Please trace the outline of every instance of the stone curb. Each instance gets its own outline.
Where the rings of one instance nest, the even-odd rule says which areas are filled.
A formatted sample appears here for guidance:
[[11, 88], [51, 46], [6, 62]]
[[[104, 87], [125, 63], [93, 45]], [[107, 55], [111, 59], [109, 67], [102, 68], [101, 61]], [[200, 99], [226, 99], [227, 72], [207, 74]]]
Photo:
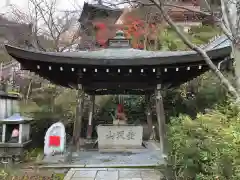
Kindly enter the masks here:
[[[161, 165], [159, 164], [140, 164], [142, 165], [136, 164], [115, 164], [103, 165], [99, 164], [85, 165], [87, 164], [83, 165], [66, 164], [65, 165], [63, 164], [58, 164], [54, 165], [41, 165], [37, 167], [40, 168], [151, 168], [158, 167]], [[32, 167], [31, 165], [30, 169]]]

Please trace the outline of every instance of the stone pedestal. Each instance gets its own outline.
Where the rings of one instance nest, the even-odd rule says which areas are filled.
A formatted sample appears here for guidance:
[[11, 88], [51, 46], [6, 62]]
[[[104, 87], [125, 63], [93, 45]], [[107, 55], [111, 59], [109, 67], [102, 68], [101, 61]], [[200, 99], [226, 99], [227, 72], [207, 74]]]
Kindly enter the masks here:
[[113, 120], [113, 124], [114, 126], [119, 125], [126, 125], [128, 123], [124, 120]]
[[122, 151], [126, 150], [144, 148], [142, 147], [143, 137], [143, 127], [141, 126], [121, 125], [100, 125], [97, 127], [98, 139], [98, 147], [100, 151], [103, 150]]

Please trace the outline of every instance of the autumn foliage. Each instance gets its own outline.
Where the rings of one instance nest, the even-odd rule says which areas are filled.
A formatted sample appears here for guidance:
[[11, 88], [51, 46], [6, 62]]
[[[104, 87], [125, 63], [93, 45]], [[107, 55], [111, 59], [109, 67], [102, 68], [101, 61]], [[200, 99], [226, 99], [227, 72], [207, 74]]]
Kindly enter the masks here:
[[100, 46], [105, 47], [106, 47], [107, 43], [107, 40], [109, 39], [108, 35], [109, 36], [108, 32], [109, 32], [108, 26], [103, 23], [96, 23], [95, 25], [96, 31], [96, 35], [95, 33], [96, 39], [96, 41]]
[[140, 19], [137, 19], [130, 17], [124, 22], [124, 24], [119, 25], [115, 25], [115, 28], [109, 26], [105, 24], [100, 22], [95, 24], [96, 31], [96, 35], [95, 33], [97, 43], [102, 47], [106, 47], [107, 46], [107, 42], [109, 38], [113, 38], [115, 35], [116, 30], [119, 29], [123, 30], [125, 32], [125, 36], [127, 39], [131, 39], [133, 49], [134, 48], [139, 49], [143, 49], [144, 47], [144, 39], [149, 37], [145, 35], [149, 35], [156, 34], [156, 25], [152, 23], [147, 23]]

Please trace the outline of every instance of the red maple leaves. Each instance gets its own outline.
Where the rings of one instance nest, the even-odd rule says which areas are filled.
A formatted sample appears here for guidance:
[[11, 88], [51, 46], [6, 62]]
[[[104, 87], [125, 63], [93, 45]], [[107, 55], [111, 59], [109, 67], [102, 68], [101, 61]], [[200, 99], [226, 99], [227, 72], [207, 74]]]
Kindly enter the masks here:
[[[115, 30], [119, 29], [123, 30], [127, 39], [131, 39], [133, 49], [134, 48], [139, 49], [143, 49], [144, 47], [144, 43], [143, 43], [146, 33], [151, 34], [156, 32], [156, 26], [153, 24], [147, 23], [140, 19], [129, 17], [123, 24], [118, 27], [120, 25], [116, 25], [117, 28]], [[110, 36], [112, 35], [115, 36], [115, 31], [114, 33], [112, 32], [106, 24], [100, 22], [95, 24], [96, 32], [96, 40], [98, 44], [102, 47], [106, 47], [107, 46], [107, 42], [109, 38], [114, 38]]]
[[108, 39], [109, 39], [108, 34], [108, 30], [107, 26], [103, 23], [97, 23], [95, 24], [96, 32], [96, 40], [98, 44], [102, 47], [106, 47]]

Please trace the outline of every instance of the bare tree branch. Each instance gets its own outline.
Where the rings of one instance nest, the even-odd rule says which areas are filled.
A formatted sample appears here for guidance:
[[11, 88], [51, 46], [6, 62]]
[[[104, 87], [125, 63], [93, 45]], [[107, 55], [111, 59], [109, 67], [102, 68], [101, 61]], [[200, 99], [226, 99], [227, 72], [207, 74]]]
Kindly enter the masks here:
[[210, 5], [208, 1], [209, 0], [204, 0], [206, 6], [209, 12], [212, 12], [211, 6]]
[[232, 41], [234, 41], [234, 37], [232, 36], [231, 31], [230, 33], [226, 26], [224, 22], [223, 23], [223, 19], [221, 23], [220, 21], [221, 28], [226, 36]]
[[[45, 1], [39, 0], [29, 0], [29, 12], [31, 12], [30, 16], [33, 23], [35, 45], [41, 50], [45, 50], [44, 49], [39, 38], [38, 37], [42, 35], [49, 37], [54, 43], [52, 49], [56, 51], [60, 51], [61, 49], [65, 49], [71, 46], [73, 44], [78, 42], [76, 41], [80, 39], [79, 31], [79, 25], [77, 21], [76, 20], [76, 12], [81, 11], [79, 10], [72, 12], [68, 11], [64, 12], [61, 12], [57, 11], [57, 1], [55, 0], [49, 0], [51, 1], [43, 0]], [[64, 36], [69, 36], [67, 43], [62, 41], [63, 37]], [[69, 35], [72, 33], [74, 35], [70, 36]]]
[[[226, 16], [226, 20], [224, 17], [223, 19], [224, 25], [225, 23], [228, 27], [229, 25], [229, 27], [233, 37], [236, 35], [236, 32], [233, 24], [231, 19], [229, 9], [227, 7], [227, 2], [226, 4], [225, 0], [221, 0], [222, 10], [223, 17], [224, 16]], [[226, 21], [227, 19], [227, 23]]]
[[186, 37], [172, 20], [169, 15], [165, 13], [161, 0], [159, 0], [159, 4], [154, 1], [155, 0], [150, 0], [151, 2], [155, 4], [155, 5], [160, 11], [164, 18], [167, 22], [172, 28], [179, 36], [185, 44], [202, 56], [206, 63], [210, 68], [217, 76], [220, 80], [225, 86], [228, 90], [237, 100], [238, 102], [240, 99], [240, 97], [237, 91], [236, 90], [213, 63], [205, 51], [199, 47], [190, 42], [190, 40]]
[[[196, 8], [190, 8], [176, 4], [172, 3], [167, 3], [165, 2], [161, 5], [164, 6], [169, 7], [173, 7], [186, 10], [192, 12], [197, 13], [208, 16], [213, 15], [209, 12], [211, 11], [207, 12], [203, 11], [195, 9]], [[117, 6], [125, 4], [130, 4], [131, 2], [131, 4], [135, 3], [135, 7], [144, 6], [144, 7], [149, 6], [155, 6], [155, 4], [153, 3], [147, 3], [141, 2], [138, 0], [127, 0], [117, 3], [113, 4], [116, 6]], [[112, 3], [106, 2], [106, 4], [112, 5]]]

